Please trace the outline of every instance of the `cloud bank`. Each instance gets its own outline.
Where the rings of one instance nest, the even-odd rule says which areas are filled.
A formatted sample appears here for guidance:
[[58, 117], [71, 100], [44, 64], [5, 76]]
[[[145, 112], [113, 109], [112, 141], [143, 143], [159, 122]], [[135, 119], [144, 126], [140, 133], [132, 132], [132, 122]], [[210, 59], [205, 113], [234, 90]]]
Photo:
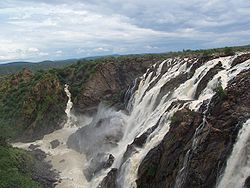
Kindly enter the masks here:
[[1, 0], [0, 5], [0, 62], [8, 61], [21, 60], [38, 61], [48, 59], [62, 59], [111, 54], [122, 54], [137, 53], [162, 52], [185, 49], [189, 48], [194, 49], [215, 47], [219, 47], [229, 45], [241, 45], [250, 43], [250, 1], [246, 0], [181, 0], [177, 1], [171, 0], [149, 0], [145, 1], [137, 0], [87, 0], [83, 1], [77, 0], [25, 0], [21, 1], [15, 0]]

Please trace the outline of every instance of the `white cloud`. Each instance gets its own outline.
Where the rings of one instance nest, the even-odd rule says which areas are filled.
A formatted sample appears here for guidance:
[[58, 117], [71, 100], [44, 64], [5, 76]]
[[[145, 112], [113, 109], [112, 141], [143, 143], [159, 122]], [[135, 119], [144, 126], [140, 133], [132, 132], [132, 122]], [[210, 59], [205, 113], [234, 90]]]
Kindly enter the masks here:
[[33, 47], [29, 47], [31, 48], [28, 48], [28, 52], [32, 52], [30, 53], [35, 52], [35, 53], [40, 51], [39, 50], [39, 49]]
[[41, 56], [48, 56], [50, 54], [46, 52], [39, 52], [38, 55]]
[[250, 39], [241, 40], [244, 37], [249, 37], [248, 33], [250, 20], [250, 2], [246, 0], [238, 0], [237, 3], [233, 0], [209, 0], [204, 2], [203, 0], [182, 0], [178, 1], [162, 0], [157, 1], [153, 0], [142, 1], [136, 0], [111, 0], [107, 1], [99, 0], [84, 1], [76, 0], [50, 1], [46, 0], [36, 1], [29, 0], [19, 1], [15, 0], [11, 1], [4, 0], [0, 2], [0, 25], [1, 29], [0, 38], [0, 60], [28, 59], [33, 60], [40, 58], [68, 57], [117, 53], [137, 53], [146, 50], [153, 52], [158, 52], [185, 48], [184, 43], [196, 48], [205, 47], [223, 46], [229, 44], [243, 44], [250, 41]]

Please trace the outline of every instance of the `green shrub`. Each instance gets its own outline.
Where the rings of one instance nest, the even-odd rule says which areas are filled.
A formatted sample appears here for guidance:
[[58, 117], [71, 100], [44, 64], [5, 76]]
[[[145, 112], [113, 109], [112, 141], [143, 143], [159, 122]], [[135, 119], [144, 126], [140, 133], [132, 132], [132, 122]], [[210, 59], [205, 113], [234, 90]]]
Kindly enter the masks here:
[[216, 88], [215, 90], [216, 94], [217, 95], [218, 95], [220, 99], [224, 99], [228, 96], [227, 95], [225, 91], [222, 86], [221, 81]]
[[224, 50], [225, 55], [228, 56], [234, 55], [234, 52], [232, 48], [230, 47], [225, 47]]
[[174, 124], [178, 122], [179, 121], [176, 115], [175, 114], [170, 118], [171, 124]]
[[8, 146], [0, 146], [0, 187], [3, 188], [12, 188], [16, 187], [21, 188], [38, 188], [40, 187], [37, 183], [32, 180], [31, 173], [30, 173], [32, 169], [31, 169], [34, 164], [34, 161], [32, 156], [28, 154], [23, 150], [15, 148]]

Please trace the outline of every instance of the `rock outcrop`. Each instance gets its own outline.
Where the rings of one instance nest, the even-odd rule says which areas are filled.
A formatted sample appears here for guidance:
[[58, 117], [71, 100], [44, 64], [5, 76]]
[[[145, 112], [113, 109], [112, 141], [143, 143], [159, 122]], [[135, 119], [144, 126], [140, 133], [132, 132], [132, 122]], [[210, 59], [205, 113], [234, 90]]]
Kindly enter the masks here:
[[54, 140], [50, 142], [51, 146], [52, 150], [53, 149], [59, 146], [60, 145], [60, 141], [57, 139]]
[[30, 141], [36, 139], [42, 138], [44, 134], [47, 134], [59, 128], [64, 119], [64, 111], [67, 101], [67, 97], [64, 92], [64, 87], [54, 73], [48, 72], [39, 72], [35, 74], [27, 69], [25, 69], [14, 75], [8, 76], [5, 80], [1, 80], [0, 87], [0, 128], [1, 130], [0, 137], [12, 138], [21, 141]]
[[236, 66], [236, 65], [241, 63], [249, 59], [250, 59], [250, 53], [246, 53], [248, 54], [243, 54], [235, 58], [233, 62], [232, 61], [232, 66]]
[[65, 83], [70, 84], [69, 89], [72, 94], [72, 98], [74, 105], [74, 112], [79, 113], [89, 111], [89, 109], [95, 109], [101, 101], [105, 101], [111, 105], [118, 104], [117, 108], [123, 108], [122, 103], [125, 92], [135, 79], [143, 74], [149, 66], [161, 58], [147, 57], [135, 57], [129, 58], [112, 58], [109, 60], [101, 59], [97, 62], [93, 61], [84, 61], [62, 69], [56, 69], [45, 71], [39, 71], [34, 73], [27, 69], [25, 69], [15, 74], [0, 80], [0, 129], [4, 136], [0, 132], [0, 137], [12, 138], [13, 140], [26, 142], [41, 139], [44, 135], [52, 132], [57, 129], [59, 129], [65, 120], [66, 115], [64, 111], [66, 107], [67, 97], [64, 91], [64, 87]]
[[120, 62], [118, 61], [113, 61], [106, 63], [97, 65], [95, 72], [91, 75], [91, 79], [88, 79], [84, 85], [84, 86], [80, 92], [76, 97], [74, 101], [74, 110], [77, 112], [84, 112], [87, 110], [97, 106], [101, 101], [105, 101], [111, 104], [119, 103], [123, 102], [125, 93], [126, 91], [136, 78], [141, 76], [142, 74], [146, 72], [147, 68], [156, 63], [157, 59], [153, 58], [136, 58], [126, 59]]
[[[192, 141], [195, 130], [202, 123], [202, 113], [196, 113], [184, 109], [176, 113], [170, 129], [160, 144], [149, 152], [140, 165], [138, 172], [138, 178], [137, 183], [138, 187], [152, 187], [156, 188], [165, 187], [171, 188], [175, 186], [178, 174], [184, 166], [185, 162], [186, 173], [183, 179], [180, 187], [184, 188], [188, 188], [192, 187], [197, 188], [210, 188], [214, 186], [218, 180], [219, 175], [223, 172], [227, 159], [232, 149], [239, 130], [241, 126], [250, 116], [250, 93], [248, 92], [250, 83], [250, 71], [248, 70], [243, 72], [230, 82], [222, 98], [218, 92], [212, 99], [207, 114], [205, 127], [199, 136], [201, 140], [195, 150], [192, 150]], [[190, 151], [192, 154], [186, 159], [184, 159]], [[205, 109], [201, 107], [201, 112]], [[245, 184], [248, 185], [248, 179]]]
[[38, 183], [39, 183], [41, 187], [48, 188], [54, 188], [58, 182], [59, 181], [59, 173], [52, 169], [52, 165], [45, 161], [46, 155], [46, 153], [39, 149], [34, 149], [30, 151], [27, 152], [34, 158], [34, 162], [30, 172], [33, 180]]
[[112, 154], [98, 153], [98, 154], [91, 158], [90, 162], [89, 160], [89, 165], [83, 171], [85, 176], [88, 181], [92, 181], [91, 180], [93, 177], [94, 176], [102, 170], [111, 167], [114, 161], [114, 156]]
[[98, 187], [103, 188], [117, 188], [117, 185], [116, 181], [118, 170], [116, 168], [112, 168], [114, 169], [111, 169], [109, 173], [107, 175], [102, 181]]

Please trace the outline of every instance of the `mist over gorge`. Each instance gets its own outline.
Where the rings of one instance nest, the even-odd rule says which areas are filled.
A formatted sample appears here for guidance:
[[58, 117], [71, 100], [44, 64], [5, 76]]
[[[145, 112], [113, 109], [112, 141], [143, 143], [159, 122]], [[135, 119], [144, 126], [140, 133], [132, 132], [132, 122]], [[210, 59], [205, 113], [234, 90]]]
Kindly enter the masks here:
[[[109, 188], [136, 187], [237, 187], [248, 186], [248, 157], [244, 155], [248, 153], [249, 97], [249, 81], [250, 56], [248, 52], [216, 52], [210, 55], [200, 54], [178, 54], [170, 57], [166, 55], [125, 57], [111, 58], [107, 60], [89, 61], [82, 61], [65, 68], [41, 72], [32, 72], [25, 69], [19, 73], [7, 77], [2, 83], [16, 83], [11, 87], [20, 88], [20, 83], [25, 83], [27, 87], [32, 83], [36, 89], [23, 91], [26, 97], [22, 101], [33, 101], [34, 105], [31, 114], [36, 113], [41, 116], [39, 121], [26, 113], [27, 122], [34, 121], [30, 125], [22, 128], [17, 135], [13, 135], [12, 140], [13, 146], [28, 150], [34, 156], [40, 158], [51, 165], [49, 169], [54, 171], [53, 180], [49, 183], [41, 177], [38, 181], [41, 187], [104, 187]], [[42, 122], [52, 116], [60, 105], [62, 113], [52, 119], [59, 124], [52, 129], [50, 125]], [[23, 106], [16, 106], [20, 109], [26, 109], [27, 102], [23, 102]], [[47, 108], [40, 110], [40, 104], [47, 103]], [[60, 103], [52, 101], [61, 97]], [[47, 95], [54, 96], [48, 101]], [[242, 177], [239, 181], [233, 176]], [[56, 87], [58, 91], [50, 91]], [[2, 100], [2, 104], [9, 101]], [[37, 132], [35, 136], [30, 132]], [[36, 94], [31, 97], [32, 91]], [[241, 154], [234, 153], [239, 150]], [[20, 121], [18, 115], [16, 121]]]

